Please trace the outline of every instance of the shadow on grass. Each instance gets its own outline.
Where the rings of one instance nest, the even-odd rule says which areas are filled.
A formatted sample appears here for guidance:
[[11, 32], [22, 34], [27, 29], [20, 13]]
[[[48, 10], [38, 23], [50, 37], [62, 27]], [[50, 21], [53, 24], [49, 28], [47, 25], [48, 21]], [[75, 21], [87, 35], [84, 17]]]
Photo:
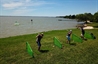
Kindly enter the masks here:
[[49, 52], [49, 50], [40, 50], [41, 53], [45, 53]]
[[94, 28], [98, 28], [98, 26], [93, 26]]
[[87, 41], [86, 37], [84, 40]]
[[76, 46], [76, 43], [70, 43], [70, 45], [72, 45]]
[[34, 56], [29, 56], [25, 59], [34, 59], [36, 57]]

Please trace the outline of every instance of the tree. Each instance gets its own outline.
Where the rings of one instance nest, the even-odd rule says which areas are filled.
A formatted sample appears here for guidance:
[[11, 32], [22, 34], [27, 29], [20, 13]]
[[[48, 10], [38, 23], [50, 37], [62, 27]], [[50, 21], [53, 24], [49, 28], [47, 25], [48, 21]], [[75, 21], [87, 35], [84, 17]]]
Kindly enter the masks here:
[[86, 20], [84, 14], [77, 14], [76, 17], [79, 21], [85, 21]]
[[88, 20], [93, 21], [93, 15], [90, 13], [86, 13], [82, 14], [77, 14], [76, 17], [78, 20], [83, 21], [87, 21]]
[[88, 21], [98, 22], [98, 12], [96, 12], [93, 16], [91, 13], [87, 13], [74, 15], [67, 15], [63, 17], [65, 18], [74, 19], [78, 19], [78, 21], [85, 21], [90, 20]]
[[93, 21], [93, 15], [90, 13], [86, 13], [84, 14], [85, 20], [86, 21], [88, 20]]
[[92, 21], [97, 22], [98, 22], [98, 13], [97, 11], [94, 15], [94, 20]]
[[64, 16], [64, 18], [75, 19], [76, 16], [74, 15], [68, 15]]
[[74, 15], [72, 15], [71, 18], [74, 19], [77, 17]]

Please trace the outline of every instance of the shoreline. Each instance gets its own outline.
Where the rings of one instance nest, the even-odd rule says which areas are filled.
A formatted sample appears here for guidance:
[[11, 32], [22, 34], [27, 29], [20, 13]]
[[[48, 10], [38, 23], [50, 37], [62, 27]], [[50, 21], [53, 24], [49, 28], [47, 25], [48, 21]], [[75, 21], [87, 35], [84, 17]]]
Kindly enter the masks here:
[[[53, 30], [47, 30], [36, 32], [24, 34], [16, 35], [7, 36], [3, 37], [0, 37], [0, 40], [2, 38], [6, 38], [18, 36], [28, 35], [32, 34], [36, 34], [40, 32], [46, 32], [58, 30], [58, 31], [61, 30], [70, 30], [68, 29], [57, 29]], [[87, 30], [93, 29], [97, 29], [92, 26], [86, 26], [82, 29], [89, 29]], [[78, 27], [74, 28], [76, 27], [72, 28], [69, 29], [76, 29]]]
[[[8, 38], [13, 37], [22, 36], [26, 35], [35, 34], [43, 32], [45, 32], [56, 31], [65, 30], [65, 31], [70, 29], [56, 29], [54, 30], [47, 30], [35, 32], [31, 33], [23, 34], [16, 35], [18, 34], [14, 35], [13, 35], [2, 37], [0, 37], [0, 39], [4, 38]], [[69, 28], [72, 29], [77, 29], [75, 28]]]
[[[35, 33], [30, 34], [32, 33], [28, 34], [16, 35], [12, 36], [4, 37], [0, 37], [0, 39], [6, 38], [10, 38], [11, 37], [11, 38], [15, 37], [26, 36], [27, 35], [31, 35], [39, 33], [39, 32], [35, 32]], [[63, 30], [67, 31], [71, 29], [74, 30], [77, 28], [71, 28], [69, 29], [65, 29], [55, 30], [43, 31], [40, 32], [40, 33], [44, 32], [42, 33], [46, 32], [57, 31], [63, 31]], [[89, 28], [88, 28], [88, 30], [93, 30]], [[93, 29], [95, 29], [94, 27]]]

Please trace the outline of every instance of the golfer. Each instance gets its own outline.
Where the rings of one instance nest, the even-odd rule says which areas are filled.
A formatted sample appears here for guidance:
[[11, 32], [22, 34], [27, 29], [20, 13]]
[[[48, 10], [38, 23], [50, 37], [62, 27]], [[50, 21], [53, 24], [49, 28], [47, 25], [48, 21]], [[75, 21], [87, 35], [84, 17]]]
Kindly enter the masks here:
[[36, 42], [38, 46], [38, 51], [40, 51], [41, 45], [41, 40], [43, 37], [43, 33], [39, 33], [36, 37]]
[[72, 30], [70, 30], [67, 35], [66, 38], [67, 36], [67, 43], [71, 44], [70, 43], [70, 37], [72, 33]]
[[85, 39], [84, 38], [85, 30], [84, 31], [83, 27], [80, 27], [81, 33], [81, 38]]

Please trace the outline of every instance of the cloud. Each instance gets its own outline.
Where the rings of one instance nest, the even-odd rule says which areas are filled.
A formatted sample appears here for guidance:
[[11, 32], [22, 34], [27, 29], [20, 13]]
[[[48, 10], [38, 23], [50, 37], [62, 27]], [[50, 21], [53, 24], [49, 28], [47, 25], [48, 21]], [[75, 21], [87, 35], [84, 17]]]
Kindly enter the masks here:
[[14, 9], [19, 7], [23, 7], [36, 6], [40, 6], [48, 4], [52, 4], [45, 1], [35, 0], [20, 0], [22, 1], [18, 0], [12, 0], [8, 2], [7, 0], [4, 0], [2, 6], [3, 8], [8, 9]]
[[26, 0], [26, 2], [30, 2], [32, 0]]
[[26, 2], [24, 6], [41, 6], [47, 4], [45, 1], [39, 1], [37, 2], [33, 1], [28, 3]]
[[19, 2], [10, 2], [12, 3], [7, 3], [2, 5], [3, 7], [9, 9], [13, 9], [19, 7], [23, 5], [23, 3]]
[[49, 2], [48, 2], [44, 0], [2, 0], [0, 4], [2, 7], [2, 11], [4, 11], [9, 14], [8, 11], [12, 12], [11, 13], [11, 15], [19, 15], [24, 14], [30, 12], [32, 12], [38, 9], [39, 7], [47, 5], [54, 4]]
[[25, 7], [18, 9], [13, 11], [12, 14], [15, 15], [23, 15], [27, 14], [32, 11], [35, 11], [37, 9], [28, 9]]

